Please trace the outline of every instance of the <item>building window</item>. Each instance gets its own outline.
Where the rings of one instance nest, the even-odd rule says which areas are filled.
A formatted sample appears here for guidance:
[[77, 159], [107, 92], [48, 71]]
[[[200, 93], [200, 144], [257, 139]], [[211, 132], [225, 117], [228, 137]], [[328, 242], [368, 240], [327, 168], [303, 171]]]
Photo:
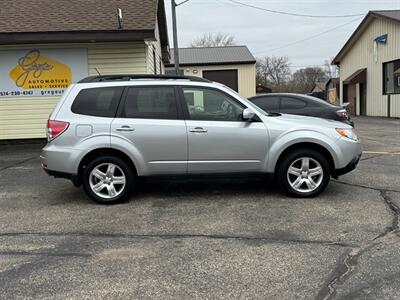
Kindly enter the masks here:
[[394, 61], [388, 62], [383, 64], [383, 93], [386, 94], [400, 94], [400, 59]]
[[162, 60], [160, 56], [159, 58], [159, 71], [161, 75], [162, 73]]

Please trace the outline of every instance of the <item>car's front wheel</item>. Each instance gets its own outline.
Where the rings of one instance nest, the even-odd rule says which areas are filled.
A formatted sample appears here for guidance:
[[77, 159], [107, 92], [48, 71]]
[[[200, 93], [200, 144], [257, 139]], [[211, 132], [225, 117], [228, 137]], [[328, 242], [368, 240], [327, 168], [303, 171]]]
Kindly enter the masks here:
[[278, 179], [281, 187], [290, 195], [296, 197], [314, 197], [321, 193], [328, 185], [330, 178], [330, 171], [328, 162], [322, 154], [312, 149], [299, 149], [290, 153], [284, 157], [279, 166], [278, 173]]
[[83, 173], [83, 186], [86, 193], [92, 200], [102, 204], [112, 204], [119, 203], [127, 199], [134, 186], [134, 175], [129, 165], [123, 160], [117, 157], [111, 156], [103, 156], [95, 159], [87, 165]]

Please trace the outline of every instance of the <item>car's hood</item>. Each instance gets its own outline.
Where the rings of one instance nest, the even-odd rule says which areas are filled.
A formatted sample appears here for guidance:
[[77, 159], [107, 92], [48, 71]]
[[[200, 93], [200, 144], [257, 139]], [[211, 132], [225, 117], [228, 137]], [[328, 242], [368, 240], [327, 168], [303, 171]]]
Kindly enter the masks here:
[[279, 116], [271, 116], [266, 118], [275, 118], [281, 122], [288, 124], [290, 123], [291, 124], [296, 126], [315, 127], [338, 128], [347, 128], [351, 129], [352, 127], [342, 122], [337, 121], [329, 119], [326, 119], [314, 117], [304, 116], [288, 114], [282, 114]]

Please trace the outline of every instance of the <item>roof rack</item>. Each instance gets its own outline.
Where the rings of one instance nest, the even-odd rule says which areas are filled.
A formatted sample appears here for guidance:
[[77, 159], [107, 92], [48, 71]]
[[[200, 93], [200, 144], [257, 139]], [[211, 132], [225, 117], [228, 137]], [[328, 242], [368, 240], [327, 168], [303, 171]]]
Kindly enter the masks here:
[[77, 83], [88, 83], [99, 82], [122, 81], [127, 81], [145, 79], [171, 80], [179, 80], [179, 79], [192, 81], [195, 82], [210, 82], [209, 80], [199, 77], [193, 76], [171, 75], [164, 75], [158, 74], [160, 75], [146, 74], [135, 74], [131, 75], [127, 74], [121, 75], [108, 75], [90, 76], [83, 79]]

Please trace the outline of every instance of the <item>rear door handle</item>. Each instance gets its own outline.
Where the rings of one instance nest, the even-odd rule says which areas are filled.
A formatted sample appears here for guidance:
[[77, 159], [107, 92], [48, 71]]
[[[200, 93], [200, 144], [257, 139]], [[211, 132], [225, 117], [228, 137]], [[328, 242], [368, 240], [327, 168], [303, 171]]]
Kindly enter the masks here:
[[201, 127], [194, 127], [196, 128], [191, 128], [190, 127], [189, 132], [200, 133], [204, 133], [208, 132], [207, 130]]
[[131, 128], [130, 126], [125, 125], [121, 126], [122, 127], [116, 129], [116, 131], [125, 132], [131, 132], [135, 130], [136, 129]]

